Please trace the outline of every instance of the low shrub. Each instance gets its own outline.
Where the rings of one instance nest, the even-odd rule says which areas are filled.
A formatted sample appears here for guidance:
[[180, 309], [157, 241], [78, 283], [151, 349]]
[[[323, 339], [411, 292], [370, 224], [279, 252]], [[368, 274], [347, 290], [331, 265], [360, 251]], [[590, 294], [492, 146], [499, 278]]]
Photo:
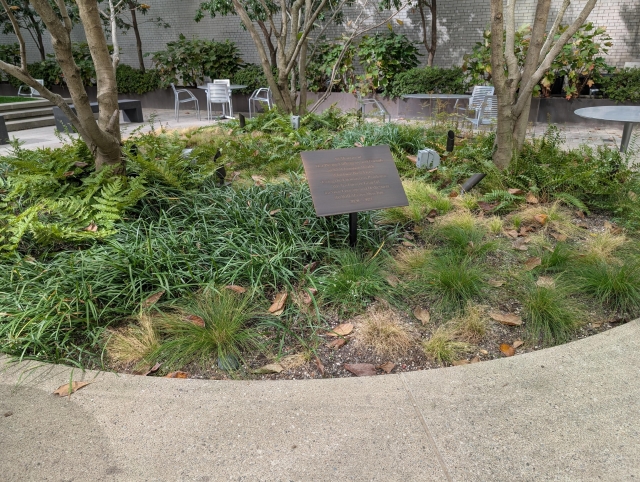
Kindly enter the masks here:
[[447, 68], [433, 67], [426, 67], [422, 68], [414, 68], [397, 74], [393, 79], [392, 85], [389, 92], [391, 97], [400, 97], [407, 94], [430, 93], [448, 94], [463, 93], [467, 90], [467, 86], [462, 69], [458, 67]]
[[146, 69], [145, 72], [125, 64], [119, 64], [116, 71], [116, 81], [119, 94], [143, 94], [147, 92], [154, 91], [160, 87], [160, 77], [158, 72], [153, 69]]
[[602, 92], [604, 96], [618, 102], [640, 102], [640, 68], [628, 68], [626, 69], [621, 69], [602, 79], [601, 84]]

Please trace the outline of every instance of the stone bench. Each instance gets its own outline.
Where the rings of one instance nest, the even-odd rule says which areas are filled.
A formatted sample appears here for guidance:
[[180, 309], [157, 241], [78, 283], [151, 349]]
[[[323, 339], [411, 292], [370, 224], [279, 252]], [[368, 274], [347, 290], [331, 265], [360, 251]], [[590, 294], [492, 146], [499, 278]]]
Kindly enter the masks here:
[[[122, 99], [124, 100], [118, 100], [118, 106], [123, 115], [124, 121], [140, 123], [144, 122], [141, 104], [141, 100]], [[59, 131], [63, 131], [66, 129], [70, 131], [74, 129], [68, 118], [60, 108], [54, 105], [53, 112], [56, 129]], [[99, 107], [97, 102], [92, 102], [90, 105], [93, 112], [98, 114], [99, 110]], [[70, 104], [69, 107], [75, 112], [74, 104]]]

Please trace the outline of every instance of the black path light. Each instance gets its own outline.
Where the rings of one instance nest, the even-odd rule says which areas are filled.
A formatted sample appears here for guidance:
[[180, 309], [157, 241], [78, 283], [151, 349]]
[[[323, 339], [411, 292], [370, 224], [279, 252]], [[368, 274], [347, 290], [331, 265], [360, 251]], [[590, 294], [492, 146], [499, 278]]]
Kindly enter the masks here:
[[482, 173], [478, 173], [473, 175], [468, 179], [464, 182], [461, 188], [461, 194], [465, 194], [464, 193], [469, 191], [479, 183], [486, 175], [487, 174]]
[[245, 117], [244, 115], [240, 113], [239, 116], [239, 126], [240, 128], [244, 128], [246, 124]]

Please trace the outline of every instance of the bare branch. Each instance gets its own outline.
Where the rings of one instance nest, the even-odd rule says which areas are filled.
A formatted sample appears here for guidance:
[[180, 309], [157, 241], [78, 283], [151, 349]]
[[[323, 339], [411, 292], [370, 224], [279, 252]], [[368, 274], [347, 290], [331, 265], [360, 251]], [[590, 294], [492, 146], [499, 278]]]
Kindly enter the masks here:
[[72, 23], [68, 13], [67, 7], [64, 0], [57, 0], [57, 4], [61, 14], [65, 28], [69, 33], [71, 32], [72, 28]]
[[571, 0], [564, 0], [564, 1], [555, 19], [550, 31], [547, 36], [546, 40], [541, 50], [540, 55], [541, 57], [545, 57], [551, 47], [553, 40], [558, 29], [561, 23], [565, 13], [567, 9], [571, 4]]
[[20, 28], [6, 0], [0, 0], [0, 2], [5, 10], [11, 22], [13, 28], [18, 40], [20, 47], [21, 69], [25, 72], [27, 72], [27, 64], [26, 49], [24, 39], [21, 33]]
[[507, 0], [506, 25], [505, 58], [509, 77], [513, 76], [518, 70], [518, 62], [515, 53], [515, 12], [516, 0]]

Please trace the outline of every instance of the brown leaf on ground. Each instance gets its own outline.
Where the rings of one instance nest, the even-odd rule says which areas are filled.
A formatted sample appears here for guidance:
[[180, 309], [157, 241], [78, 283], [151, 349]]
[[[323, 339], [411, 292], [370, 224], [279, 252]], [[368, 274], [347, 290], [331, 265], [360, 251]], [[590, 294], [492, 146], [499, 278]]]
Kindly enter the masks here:
[[538, 204], [539, 202], [538, 198], [531, 192], [528, 192], [526, 196], [526, 202], [530, 204]]
[[402, 241], [402, 243], [401, 244], [406, 247], [415, 247], [415, 244], [412, 243], [408, 241]]
[[346, 338], [337, 338], [326, 344], [327, 348], [337, 349], [341, 348], [343, 346], [347, 343], [348, 339]]
[[581, 228], [584, 229], [588, 229], [589, 227], [587, 223], [583, 221], [579, 221], [576, 225]]
[[541, 276], [536, 280], [536, 285], [540, 287], [552, 288], [555, 286], [555, 282], [552, 277], [545, 276]]
[[143, 376], [147, 376], [158, 371], [158, 370], [162, 365], [162, 363], [158, 362], [153, 367], [149, 368], [149, 370], [144, 373]]
[[204, 328], [205, 327], [205, 323], [204, 319], [196, 315], [190, 314], [184, 318], [188, 321], [192, 323], [197, 326]]
[[74, 166], [82, 168], [88, 166], [88, 163], [79, 161], [75, 162], [74, 161]]
[[535, 220], [542, 225], [544, 225], [546, 224], [548, 219], [548, 215], [544, 214], [538, 214], [534, 216], [534, 218]]
[[413, 311], [413, 315], [424, 325], [428, 324], [430, 321], [430, 314], [428, 310], [422, 307], [418, 306]]
[[281, 309], [272, 313], [272, 315], [277, 316], [279, 316], [283, 314], [284, 310], [284, 309], [285, 308]]
[[508, 230], [504, 231], [504, 234], [514, 239], [517, 239], [519, 235], [518, 231], [514, 230]]
[[256, 374], [266, 374], [279, 373], [283, 371], [285, 369], [279, 364], [275, 363], [273, 364], [268, 364], [254, 370], [251, 370], [251, 373]]
[[74, 173], [74, 171], [67, 171], [62, 174], [63, 177], [68, 177], [73, 175]]
[[622, 234], [623, 230], [622, 228], [614, 224], [607, 221], [605, 221], [604, 224], [604, 228], [612, 234], [617, 235]]
[[305, 219], [305, 220], [302, 225], [302, 226], [306, 226], [309, 225], [310, 222], [309, 219]]
[[372, 376], [376, 375], [376, 370], [374, 364], [362, 363], [357, 363], [355, 364], [345, 364], [344, 368], [348, 371], [359, 377], [364, 376]]
[[143, 301], [142, 306], [145, 307], [149, 307], [153, 305], [164, 295], [165, 291], [161, 290], [148, 297], [148, 298]]
[[415, 164], [417, 164], [417, 156], [409, 155], [406, 156], [409, 161]]
[[377, 366], [374, 368], [382, 370], [388, 374], [394, 369], [396, 365], [394, 363], [390, 362], [387, 362], [385, 363]]
[[242, 294], [246, 292], [248, 290], [247, 289], [241, 286], [237, 285], [226, 285], [225, 288], [233, 291], [239, 294]]
[[435, 209], [431, 209], [427, 215], [426, 220], [432, 223], [435, 222], [435, 218], [437, 217], [437, 210]]
[[512, 346], [515, 350], [516, 349], [524, 344], [525, 343], [521, 340], [517, 340], [513, 342]]
[[499, 204], [495, 203], [489, 203], [482, 201], [478, 201], [478, 205], [483, 211], [488, 212], [492, 211]]
[[282, 211], [280, 210], [282, 209], [274, 209], [276, 210], [271, 210], [269, 213], [269, 215], [273, 216], [274, 215]]
[[266, 181], [265, 177], [257, 175], [252, 175], [251, 177], [254, 181], [256, 186], [260, 186], [261, 187], [265, 185], [265, 181]]
[[468, 360], [464, 359], [462, 359], [462, 360], [458, 360], [452, 361], [452, 365], [454, 366], [458, 366], [467, 365], [471, 363]]
[[315, 359], [315, 363], [318, 370], [323, 377], [325, 372], [325, 368], [324, 366], [318, 357], [316, 355]]
[[448, 196], [450, 198], [455, 198], [459, 196], [459, 193], [456, 191], [451, 191]]
[[353, 331], [354, 325], [351, 323], [344, 323], [337, 326], [332, 330], [327, 333], [328, 336], [336, 337], [337, 336], [345, 336], [349, 334]]
[[527, 251], [528, 249], [525, 238], [519, 238], [512, 242], [512, 247], [517, 250], [523, 251]]
[[586, 214], [582, 211], [580, 210], [576, 210], [575, 212], [576, 216], [577, 216], [581, 219], [585, 219], [586, 218]]
[[284, 306], [288, 296], [288, 295], [287, 291], [276, 294], [273, 304], [269, 307], [268, 311], [271, 313], [275, 314], [279, 311], [284, 309]]
[[305, 305], [309, 305], [311, 304], [313, 300], [311, 296], [307, 290], [302, 290], [300, 294], [300, 298], [303, 304]]
[[385, 279], [390, 286], [395, 287], [400, 283], [400, 281], [398, 277], [394, 275], [390, 274], [386, 276]]
[[98, 228], [98, 226], [93, 222], [91, 222], [85, 229], [85, 231], [96, 232], [97, 232]]
[[519, 326], [523, 324], [521, 317], [513, 313], [505, 314], [500, 313], [491, 311], [489, 312], [489, 316], [496, 321], [508, 326]]
[[540, 257], [532, 257], [528, 259], [527, 259], [524, 264], [525, 268], [526, 271], [530, 271], [536, 267], [541, 265], [542, 261]]
[[183, 371], [174, 371], [176, 372], [171, 372], [164, 377], [169, 378], [174, 378], [187, 379], [188, 377], [188, 373]]
[[514, 355], [515, 353], [515, 349], [509, 344], [504, 343], [500, 345], [500, 350], [506, 357], [510, 357]]
[[555, 233], [550, 233], [551, 236], [555, 239], [560, 242], [563, 242], [567, 240], [568, 238], [569, 237], [565, 234]]
[[478, 356], [476, 356], [470, 360], [470, 363], [477, 363], [481, 361], [480, 357]]
[[311, 274], [317, 267], [319, 263], [316, 261], [313, 262], [308, 264], [303, 267], [303, 274]]
[[354, 145], [356, 147], [363, 147], [363, 145], [359, 142], [355, 142]]
[[534, 231], [535, 230], [533, 227], [529, 226], [521, 226], [519, 233], [520, 236], [528, 236], [528, 232]]
[[483, 349], [479, 350], [479, 352], [483, 355], [487, 355], [490, 353], [487, 350]]
[[67, 396], [86, 386], [90, 384], [90, 382], [74, 381], [63, 385], [57, 388], [53, 393], [54, 394], [63, 397]]
[[505, 284], [504, 281], [492, 279], [490, 279], [487, 283], [491, 286], [496, 287], [500, 287], [504, 285]]
[[523, 190], [521, 189], [510, 188], [509, 190], [508, 188], [508, 192], [513, 195], [519, 195], [523, 194]]
[[6, 411], [8, 412], [4, 412], [3, 415], [4, 417], [8, 417], [13, 415], [13, 412], [11, 411]]

